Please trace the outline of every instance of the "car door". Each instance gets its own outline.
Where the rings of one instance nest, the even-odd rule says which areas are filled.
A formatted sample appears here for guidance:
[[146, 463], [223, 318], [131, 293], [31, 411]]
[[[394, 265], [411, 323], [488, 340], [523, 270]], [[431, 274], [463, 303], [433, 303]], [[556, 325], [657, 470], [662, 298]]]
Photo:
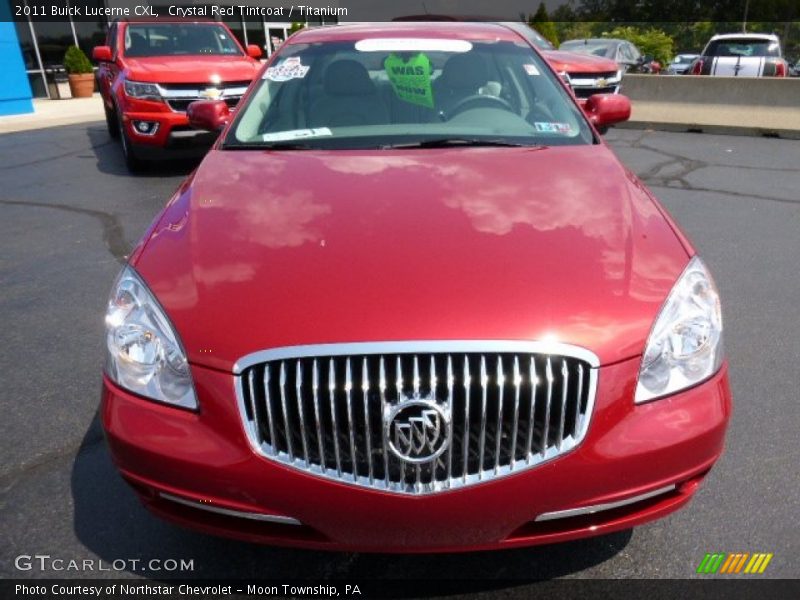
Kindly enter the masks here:
[[117, 48], [118, 26], [116, 23], [111, 25], [107, 34], [105, 44], [111, 49], [112, 61], [109, 62], [105, 61], [99, 64], [97, 72], [97, 77], [99, 89], [104, 100], [107, 104], [111, 104], [112, 86], [114, 80], [119, 72], [119, 68], [117, 64], [118, 54]]
[[637, 65], [627, 44], [622, 43], [617, 46], [616, 62], [626, 71], [635, 70]]

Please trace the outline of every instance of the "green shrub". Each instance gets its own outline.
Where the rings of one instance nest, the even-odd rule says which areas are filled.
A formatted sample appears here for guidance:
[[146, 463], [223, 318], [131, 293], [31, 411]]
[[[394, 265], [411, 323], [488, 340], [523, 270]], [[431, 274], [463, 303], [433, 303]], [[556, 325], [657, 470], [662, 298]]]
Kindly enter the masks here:
[[73, 45], [69, 47], [65, 54], [64, 61], [64, 66], [68, 73], [73, 74], [85, 74], [93, 72], [93, 68], [91, 63], [85, 53], [78, 47]]

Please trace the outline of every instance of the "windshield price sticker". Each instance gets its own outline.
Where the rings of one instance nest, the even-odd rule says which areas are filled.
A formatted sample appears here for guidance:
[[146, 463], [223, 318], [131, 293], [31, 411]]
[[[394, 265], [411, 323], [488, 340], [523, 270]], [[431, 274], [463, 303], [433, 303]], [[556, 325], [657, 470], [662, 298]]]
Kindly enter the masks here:
[[310, 67], [302, 64], [300, 57], [289, 57], [280, 64], [276, 66], [268, 68], [265, 73], [264, 78], [272, 81], [281, 82], [305, 77]]
[[396, 95], [402, 100], [406, 102], [430, 108], [434, 106], [431, 82], [432, 70], [429, 58], [424, 53], [419, 53], [404, 61], [399, 55], [391, 54], [384, 60], [384, 67]]
[[535, 122], [534, 124], [536, 131], [547, 133], [570, 134], [572, 131], [572, 127], [569, 123], [549, 122]]
[[318, 137], [331, 136], [332, 134], [331, 130], [326, 127], [321, 128], [290, 130], [272, 133], [264, 133], [261, 139], [266, 142], [284, 141]]
[[536, 76], [540, 75], [540, 73], [537, 67], [533, 64], [524, 64], [523, 67], [528, 75], [531, 76]]

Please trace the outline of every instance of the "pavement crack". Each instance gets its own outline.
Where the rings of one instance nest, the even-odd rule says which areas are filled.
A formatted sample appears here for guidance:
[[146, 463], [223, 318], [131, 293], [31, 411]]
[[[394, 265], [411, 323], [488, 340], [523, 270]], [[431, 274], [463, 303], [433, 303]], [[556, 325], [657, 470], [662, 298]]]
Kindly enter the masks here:
[[[703, 187], [691, 184], [686, 178], [699, 169], [711, 167], [743, 169], [753, 169], [758, 171], [787, 172], [788, 169], [735, 166], [688, 158], [643, 143], [646, 135], [642, 134], [631, 142], [625, 147], [646, 150], [665, 157], [666, 159], [637, 174], [639, 178], [647, 183], [652, 188], [681, 189], [689, 191], [723, 194], [732, 197], [753, 199], [795, 205], [800, 204], [798, 200]], [[664, 174], [664, 170], [672, 167], [677, 167], [674, 173]]]
[[796, 205], [800, 204], [800, 200], [795, 200], [783, 198], [764, 196], [747, 193], [694, 186], [685, 183], [679, 187], [662, 183], [658, 181], [652, 182], [647, 180], [648, 186], [655, 188], [670, 189], [681, 189], [687, 191], [711, 193], [741, 198], [751, 199], [792, 205]]
[[0, 204], [4, 205], [52, 209], [64, 211], [87, 216], [97, 219], [100, 223], [103, 231], [103, 241], [107, 249], [118, 262], [124, 263], [130, 250], [130, 246], [124, 237], [124, 229], [117, 215], [96, 210], [75, 207], [63, 204], [47, 203], [30, 201], [0, 200]]

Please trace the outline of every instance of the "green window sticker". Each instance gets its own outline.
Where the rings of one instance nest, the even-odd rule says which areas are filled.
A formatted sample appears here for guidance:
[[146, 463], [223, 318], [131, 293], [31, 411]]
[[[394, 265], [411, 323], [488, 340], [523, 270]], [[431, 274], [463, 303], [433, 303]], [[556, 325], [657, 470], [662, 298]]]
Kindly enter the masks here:
[[416, 54], [404, 61], [400, 56], [393, 53], [384, 60], [384, 67], [396, 95], [402, 100], [406, 102], [431, 108], [434, 106], [431, 82], [432, 70], [429, 58], [423, 53]]

